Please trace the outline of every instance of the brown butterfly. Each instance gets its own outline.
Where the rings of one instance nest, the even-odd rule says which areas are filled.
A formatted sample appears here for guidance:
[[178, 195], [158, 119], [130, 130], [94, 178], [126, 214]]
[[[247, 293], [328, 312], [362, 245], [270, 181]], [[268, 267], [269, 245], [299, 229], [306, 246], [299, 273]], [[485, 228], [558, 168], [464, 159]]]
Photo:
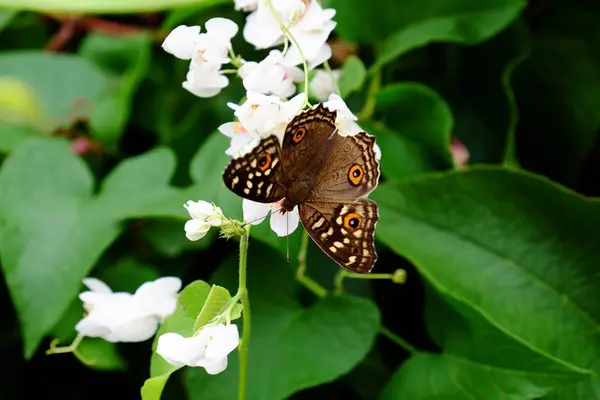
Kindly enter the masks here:
[[282, 212], [288, 212], [298, 205], [301, 222], [315, 243], [332, 259], [341, 266], [353, 272], [370, 273], [377, 259], [374, 243], [374, 230], [379, 217], [377, 204], [365, 198], [378, 184], [380, 170], [374, 149], [375, 137], [363, 132], [350, 136], [339, 136], [335, 123], [337, 111], [330, 111], [320, 104], [315, 108], [300, 113], [287, 126], [281, 147], [277, 137], [273, 135], [263, 139], [251, 152], [240, 158], [232, 160], [223, 173], [224, 184], [231, 190], [243, 198], [262, 203], [280, 202]]

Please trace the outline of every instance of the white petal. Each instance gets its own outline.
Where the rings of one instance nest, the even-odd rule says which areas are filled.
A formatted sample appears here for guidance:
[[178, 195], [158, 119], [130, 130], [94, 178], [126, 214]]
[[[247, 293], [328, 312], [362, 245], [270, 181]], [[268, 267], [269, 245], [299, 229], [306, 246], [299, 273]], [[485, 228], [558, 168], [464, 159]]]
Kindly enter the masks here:
[[249, 61], [251, 62], [244, 62], [237, 72], [240, 77], [244, 78], [250, 74], [258, 67], [258, 63], [253, 61]]
[[380, 161], [381, 159], [381, 150], [377, 143], [375, 143], [374, 148], [375, 157], [377, 161]]
[[244, 39], [249, 43], [255, 46], [256, 49], [266, 49], [276, 44], [283, 36], [279, 25], [268, 6], [259, 6], [258, 9], [247, 16], [243, 32]]
[[276, 212], [272, 213], [270, 220], [270, 224], [271, 228], [279, 237], [283, 237], [288, 235], [292, 233], [297, 229], [299, 222], [299, 216], [298, 211], [296, 206], [291, 212], [282, 214], [281, 212]]
[[206, 372], [211, 375], [215, 375], [221, 373], [226, 369], [227, 365], [227, 358], [223, 358], [221, 359], [213, 360], [205, 359], [199, 360], [196, 364], [196, 366], [200, 366], [205, 368]]
[[157, 331], [159, 323], [159, 319], [153, 315], [141, 318], [135, 319], [119, 325], [112, 326], [110, 329], [110, 333], [112, 337], [112, 342], [141, 342], [150, 339]]
[[227, 40], [231, 40], [237, 33], [239, 29], [237, 24], [233, 21], [226, 18], [217, 17], [206, 21], [205, 26], [206, 30], [209, 35], [217, 35]]
[[234, 324], [223, 325], [225, 324], [218, 324], [217, 326], [205, 328], [200, 334], [199, 336], [204, 336], [209, 338], [207, 343], [205, 357], [208, 359], [218, 359], [225, 358], [234, 350], [239, 346], [239, 334], [237, 326]]
[[136, 291], [134, 295], [135, 300], [137, 301], [141, 308], [158, 317], [161, 321], [173, 313], [176, 307], [177, 302], [178, 292], [181, 289], [182, 283], [180, 279], [176, 277], [163, 277], [151, 282], [147, 282], [141, 285]]
[[311, 70], [320, 65], [331, 58], [332, 54], [332, 49], [327, 43], [322, 46], [314, 57], [308, 60], [308, 69]]
[[206, 201], [200, 200], [198, 201], [188, 201], [184, 206], [188, 212], [191, 218], [196, 219], [204, 219], [207, 215], [211, 215], [214, 211], [214, 206], [210, 203]]
[[186, 222], [184, 229], [186, 233], [187, 238], [192, 241], [196, 241], [201, 239], [205, 236], [209, 229], [210, 229], [211, 225], [203, 221], [195, 219], [193, 219]]
[[241, 11], [248, 12], [253, 11], [257, 8], [258, 4], [258, 0], [234, 0], [235, 8], [236, 11]]
[[254, 225], [260, 224], [270, 214], [271, 210], [270, 204], [260, 203], [252, 201], [244, 198], [242, 204], [244, 221], [248, 222]]
[[162, 44], [162, 48], [169, 53], [180, 59], [188, 60], [192, 58], [195, 50], [195, 40], [200, 32], [200, 26], [189, 26], [181, 25], [177, 27], [167, 36]]
[[243, 134], [238, 134], [233, 137], [230, 143], [230, 148], [226, 149], [225, 153], [235, 158], [238, 158], [250, 152], [260, 141], [260, 137], [254, 137], [247, 133]]
[[165, 359], [169, 363], [175, 366], [184, 366], [182, 365], [195, 366], [204, 356], [205, 345], [198, 336], [187, 338], [175, 333], [167, 333], [162, 335], [158, 339], [156, 353]]
[[319, 101], [326, 101], [330, 94], [335, 93], [335, 88], [334, 83], [338, 80], [341, 73], [338, 69], [330, 72], [323, 70], [317, 70], [314, 75], [309, 85], [312, 93]]
[[96, 278], [92, 278], [91, 277], [87, 278], [84, 278], [83, 281], [84, 285], [88, 287], [91, 291], [97, 293], [110, 294], [113, 292], [112, 291], [108, 285], [102, 281]]
[[109, 331], [107, 327], [98, 324], [92, 321], [86, 317], [81, 320], [76, 324], [75, 329], [78, 333], [84, 336], [93, 338], [105, 336]]

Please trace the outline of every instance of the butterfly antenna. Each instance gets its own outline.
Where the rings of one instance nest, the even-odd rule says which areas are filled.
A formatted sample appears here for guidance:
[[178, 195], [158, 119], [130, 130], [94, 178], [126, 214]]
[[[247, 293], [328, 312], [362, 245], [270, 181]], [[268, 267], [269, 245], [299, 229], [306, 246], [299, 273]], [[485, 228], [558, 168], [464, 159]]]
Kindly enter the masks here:
[[267, 214], [265, 216], [257, 218], [257, 219], [243, 223], [241, 226], [244, 227], [249, 224], [251, 224], [259, 220], [264, 219], [275, 211], [278, 211], [276, 210], [269, 210]]
[[333, 138], [333, 137], [340, 131], [336, 128], [328, 138], [329, 140]]

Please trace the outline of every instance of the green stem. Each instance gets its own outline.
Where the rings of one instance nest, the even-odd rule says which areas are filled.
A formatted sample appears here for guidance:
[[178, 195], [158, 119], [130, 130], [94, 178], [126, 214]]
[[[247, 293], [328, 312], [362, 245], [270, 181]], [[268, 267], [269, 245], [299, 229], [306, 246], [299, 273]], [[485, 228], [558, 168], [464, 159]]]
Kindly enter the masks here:
[[391, 280], [395, 283], [404, 283], [406, 279], [406, 272], [400, 268], [393, 273], [376, 273], [362, 274], [351, 272], [340, 268], [334, 279], [334, 293], [340, 295], [343, 291], [343, 281], [345, 278], [360, 279], [372, 279], [370, 280], [379, 279], [386, 279]]
[[332, 80], [336, 93], [342, 98], [342, 94], [337, 80], [334, 75], [328, 60], [324, 62], [324, 69], [329, 73], [330, 77]]
[[285, 34], [296, 46], [301, 57], [303, 66], [304, 74], [304, 89], [305, 99], [304, 103], [309, 107], [311, 107], [308, 96], [308, 67], [307, 62], [302, 49], [296, 39], [288, 28], [283, 22], [280, 17], [272, 2], [272, 0], [268, 0], [268, 4], [276, 19], [280, 26], [280, 28]]
[[374, 113], [376, 104], [376, 97], [381, 87], [381, 83], [382, 77], [381, 69], [377, 68], [379, 69], [374, 70], [372, 75], [370, 84], [367, 95], [367, 99], [361, 111], [357, 114], [358, 120], [367, 120], [371, 119]]
[[303, 235], [301, 241], [300, 249], [298, 255], [298, 267], [296, 271], [296, 278], [298, 282], [304, 286], [314, 294], [319, 297], [325, 297], [327, 294], [327, 290], [309, 277], [305, 275], [306, 269], [306, 262], [308, 245], [309, 241], [307, 232], [303, 230]]
[[251, 331], [251, 319], [250, 306], [248, 292], [246, 285], [247, 259], [247, 254], [249, 238], [250, 224], [245, 227], [246, 233], [241, 237], [240, 244], [239, 273], [239, 283], [238, 292], [235, 296], [241, 295], [242, 305], [243, 309], [242, 313], [243, 317], [243, 333], [239, 348], [239, 371], [238, 394], [238, 400], [243, 400], [246, 398], [247, 376], [247, 367], [248, 349]]
[[83, 335], [79, 334], [69, 346], [58, 347], [59, 339], [54, 339], [50, 344], [50, 348], [46, 352], [47, 355], [55, 354], [70, 353], [75, 352], [80, 343], [84, 339]]
[[391, 331], [387, 327], [381, 326], [379, 331], [382, 335], [386, 337], [391, 341], [395, 343], [410, 353], [413, 354], [418, 352], [418, 350], [405, 340]]

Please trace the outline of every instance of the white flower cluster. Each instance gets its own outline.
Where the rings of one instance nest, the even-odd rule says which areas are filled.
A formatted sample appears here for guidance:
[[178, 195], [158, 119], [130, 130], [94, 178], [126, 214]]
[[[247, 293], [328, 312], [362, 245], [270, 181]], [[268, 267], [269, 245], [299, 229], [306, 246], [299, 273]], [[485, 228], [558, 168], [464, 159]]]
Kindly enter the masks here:
[[144, 341], [150, 338], [156, 333], [159, 324], [175, 310], [178, 294], [181, 287], [181, 279], [174, 277], [163, 277], [151, 282], [147, 282], [140, 286], [134, 294], [122, 292], [113, 292], [107, 284], [95, 278], [87, 278], [82, 281], [90, 290], [79, 294], [87, 314], [75, 327], [80, 335], [88, 337], [98, 337], [111, 342], [137, 342]]
[[213, 204], [205, 201], [189, 201], [184, 205], [192, 219], [186, 222], [184, 229], [187, 238], [192, 241], [196, 241], [204, 237], [211, 227], [221, 226], [226, 219], [221, 209]]

